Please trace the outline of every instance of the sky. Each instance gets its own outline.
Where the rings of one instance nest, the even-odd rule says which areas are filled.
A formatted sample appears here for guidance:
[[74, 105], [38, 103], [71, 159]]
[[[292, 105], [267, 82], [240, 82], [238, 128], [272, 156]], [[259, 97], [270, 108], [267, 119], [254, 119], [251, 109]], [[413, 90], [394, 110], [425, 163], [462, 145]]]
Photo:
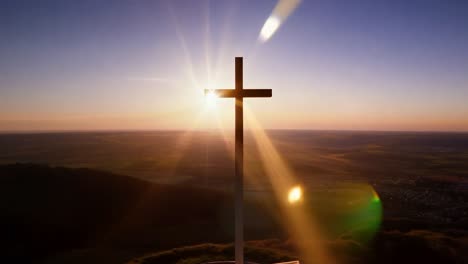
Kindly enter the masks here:
[[267, 42], [259, 40], [259, 33], [278, 1], [271, 1], [86, 1], [18, 1], [2, 0], [0, 4], [0, 131], [77, 130], [205, 129], [234, 127], [234, 103], [232, 99], [218, 99], [215, 106], [207, 104], [202, 88], [234, 88], [234, 56], [244, 56], [244, 88], [268, 88], [273, 90], [273, 98], [245, 99], [246, 106], [264, 128], [275, 129], [461, 131], [468, 131], [468, 1], [397, 1], [367, 1], [303, 0]]

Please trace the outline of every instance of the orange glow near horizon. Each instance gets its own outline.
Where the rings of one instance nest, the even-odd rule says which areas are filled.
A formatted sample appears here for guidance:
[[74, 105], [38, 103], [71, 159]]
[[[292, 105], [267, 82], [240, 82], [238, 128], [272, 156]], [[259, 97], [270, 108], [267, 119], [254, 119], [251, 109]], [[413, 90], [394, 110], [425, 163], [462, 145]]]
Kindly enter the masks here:
[[[223, 100], [213, 100], [213, 105], [200, 93], [200, 101], [206, 101], [194, 106], [178, 110], [153, 113], [86, 114], [62, 113], [33, 113], [0, 115], [0, 131], [62, 131], [125, 130], [183, 130], [190, 129], [189, 123], [196, 118], [197, 112], [204, 107], [217, 108], [215, 112], [219, 112], [218, 121], [222, 123], [225, 129], [233, 129], [232, 115], [230, 107], [223, 107], [230, 103]], [[396, 117], [389, 117], [383, 114], [380, 118], [377, 114], [370, 116], [358, 114], [352, 116], [327, 114], [319, 115], [317, 114], [291, 111], [286, 113], [273, 110], [272, 112], [258, 111], [258, 119], [266, 129], [295, 129], [328, 130], [399, 131], [445, 131], [464, 132], [468, 131], [468, 121], [465, 116], [454, 116], [450, 118], [436, 117], [428, 118], [407, 116], [406, 118]], [[207, 118], [196, 129], [202, 130], [219, 127]]]

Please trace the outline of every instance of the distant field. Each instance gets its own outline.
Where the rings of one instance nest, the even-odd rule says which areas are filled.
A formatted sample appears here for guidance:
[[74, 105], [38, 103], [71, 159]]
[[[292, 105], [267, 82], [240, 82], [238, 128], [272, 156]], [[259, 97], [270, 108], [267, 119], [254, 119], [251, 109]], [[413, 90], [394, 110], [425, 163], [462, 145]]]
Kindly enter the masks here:
[[[468, 134], [447, 133], [376, 132], [296, 131], [269, 131], [269, 136], [282, 157], [305, 186], [315, 190], [339, 183], [356, 183], [370, 184], [385, 201], [387, 216], [428, 217], [437, 222], [457, 222], [467, 218], [468, 205], [462, 203], [467, 196], [468, 184]], [[231, 191], [234, 176], [233, 161], [233, 136], [228, 133], [225, 139], [220, 132], [155, 131], [148, 132], [59, 133], [0, 135], [0, 164], [21, 163], [35, 163], [75, 168], [80, 167], [98, 169], [131, 176], [158, 183], [178, 183]], [[249, 196], [271, 189], [267, 178], [253, 138], [247, 134], [246, 143], [246, 189]]]
[[[97, 253], [86, 241], [94, 239], [82, 235], [103, 236], [94, 224], [105, 226], [126, 215], [128, 209], [138, 204], [141, 194], [150, 193], [148, 201], [136, 207], [129, 221], [130, 225], [112, 235], [116, 240], [110, 245], [108, 240], [100, 238], [98, 242], [111, 247], [111, 256], [123, 255], [122, 259], [141, 256], [159, 250], [199, 243], [225, 243], [232, 240], [232, 185], [234, 174], [232, 151], [232, 135], [226, 139], [216, 132], [201, 132], [161, 131], [157, 132], [121, 132], [0, 135], [0, 175], [2, 179], [2, 223], [22, 230], [38, 224], [41, 230], [51, 227], [58, 228], [56, 243], [62, 239], [60, 232], [71, 232], [71, 237], [76, 236], [79, 243], [70, 238], [64, 254], [54, 255], [50, 263], [69, 263], [75, 253], [77, 259], [98, 259], [102, 249]], [[457, 263], [458, 255], [468, 247], [468, 134], [441, 133], [287, 131], [269, 131], [268, 135], [282, 157], [296, 175], [306, 194], [302, 208], [314, 214], [327, 239], [351, 263], [361, 263], [359, 255], [369, 256], [366, 247], [375, 248], [377, 263], [393, 263], [381, 261], [380, 257], [387, 255], [386, 243], [395, 246], [395, 250], [405, 252], [404, 243], [416, 243], [420, 254], [444, 259], [449, 263]], [[246, 160], [247, 238], [257, 240], [276, 238], [287, 241], [287, 227], [281, 226], [281, 217], [254, 140], [249, 134], [246, 139]], [[14, 163], [30, 163], [71, 168], [88, 168], [93, 170], [74, 170], [25, 165], [7, 166]], [[100, 202], [94, 207], [83, 207], [80, 203], [93, 204], [93, 199]], [[29, 225], [21, 219], [43, 219]], [[71, 221], [75, 215], [84, 221], [85, 225]], [[169, 218], [174, 220], [160, 218], [167, 210]], [[24, 245], [35, 245], [37, 237]], [[67, 251], [72, 248], [81, 249], [71, 254]], [[359, 247], [350, 254], [347, 248]], [[56, 244], [47, 249], [54, 253]], [[17, 233], [7, 233], [17, 239]], [[427, 249], [429, 244], [438, 249]]]
[[[199, 185], [214, 184], [222, 178], [222, 185], [231, 178], [230, 172], [233, 167], [233, 134], [228, 132], [225, 140], [221, 133], [211, 132], [158, 131], [160, 132], [119, 132], [18, 134], [14, 135], [0, 134], [0, 164], [19, 162], [40, 163], [61, 166], [95, 168], [135, 176], [146, 180], [178, 182], [191, 181]], [[364, 132], [280, 131], [269, 131], [269, 136], [282, 155], [301, 177], [319, 181], [359, 179], [371, 182], [381, 182], [396, 183], [402, 181], [410, 184], [421, 179], [448, 182], [468, 183], [468, 134], [444, 133]], [[256, 173], [261, 177], [261, 164], [252, 137], [246, 136], [246, 165], [249, 174]], [[223, 174], [219, 176], [218, 171], [223, 169]]]

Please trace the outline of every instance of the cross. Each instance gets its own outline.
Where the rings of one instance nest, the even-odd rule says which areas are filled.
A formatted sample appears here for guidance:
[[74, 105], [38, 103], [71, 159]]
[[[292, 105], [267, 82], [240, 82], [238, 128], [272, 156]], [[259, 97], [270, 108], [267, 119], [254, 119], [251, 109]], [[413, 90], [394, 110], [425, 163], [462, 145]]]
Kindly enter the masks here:
[[243, 165], [243, 97], [272, 97], [272, 89], [243, 89], [243, 57], [235, 57], [235, 89], [219, 89], [215, 90], [205, 89], [205, 94], [212, 92], [216, 93], [217, 96], [227, 98], [235, 98], [235, 264], [244, 264], [243, 243], [243, 176], [244, 172]]

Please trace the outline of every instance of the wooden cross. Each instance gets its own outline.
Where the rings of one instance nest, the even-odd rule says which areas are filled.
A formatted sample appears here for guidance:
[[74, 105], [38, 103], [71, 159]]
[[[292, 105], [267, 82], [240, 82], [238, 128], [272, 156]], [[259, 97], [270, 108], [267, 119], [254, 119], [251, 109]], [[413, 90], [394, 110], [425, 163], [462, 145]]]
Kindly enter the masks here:
[[235, 260], [236, 264], [244, 264], [243, 243], [243, 170], [243, 121], [243, 97], [272, 97], [272, 89], [243, 89], [243, 57], [235, 57], [235, 89], [219, 89], [215, 90], [205, 89], [205, 94], [213, 92], [219, 97], [230, 98], [235, 98]]

